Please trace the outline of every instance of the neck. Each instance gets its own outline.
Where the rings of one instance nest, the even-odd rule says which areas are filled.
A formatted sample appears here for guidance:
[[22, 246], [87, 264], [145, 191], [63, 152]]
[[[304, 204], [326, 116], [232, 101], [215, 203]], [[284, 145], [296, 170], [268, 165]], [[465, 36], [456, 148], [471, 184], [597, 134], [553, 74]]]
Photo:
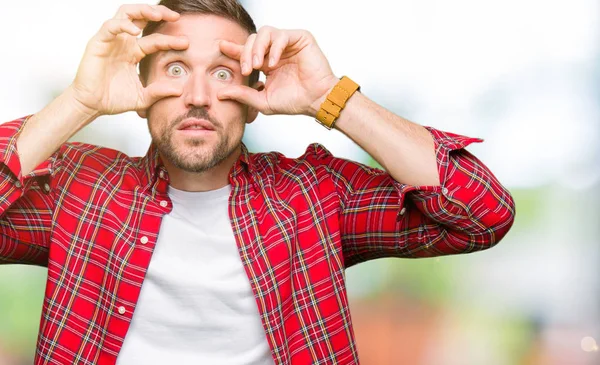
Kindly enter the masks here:
[[225, 159], [215, 166], [207, 170], [198, 173], [185, 171], [175, 166], [169, 161], [161, 156], [165, 167], [169, 175], [170, 185], [179, 190], [191, 192], [201, 192], [215, 190], [229, 185], [229, 177], [231, 169], [241, 154], [241, 147], [239, 147]]

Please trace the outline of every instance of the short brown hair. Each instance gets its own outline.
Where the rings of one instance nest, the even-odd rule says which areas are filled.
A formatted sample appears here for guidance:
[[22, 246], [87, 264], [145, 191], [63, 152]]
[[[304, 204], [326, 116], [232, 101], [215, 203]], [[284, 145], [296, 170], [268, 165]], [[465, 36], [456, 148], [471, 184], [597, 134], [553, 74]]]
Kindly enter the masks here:
[[[202, 14], [219, 16], [233, 21], [239, 25], [250, 34], [257, 33], [254, 21], [238, 0], [161, 0], [158, 5], [162, 5], [182, 15], [187, 14]], [[143, 31], [143, 36], [151, 35], [165, 22], [161, 21], [159, 22], [149, 22]], [[150, 57], [145, 57], [140, 62], [140, 74], [145, 81], [149, 71], [149, 65]], [[259, 75], [259, 70], [254, 70], [250, 76], [249, 85], [251, 86], [258, 81]]]

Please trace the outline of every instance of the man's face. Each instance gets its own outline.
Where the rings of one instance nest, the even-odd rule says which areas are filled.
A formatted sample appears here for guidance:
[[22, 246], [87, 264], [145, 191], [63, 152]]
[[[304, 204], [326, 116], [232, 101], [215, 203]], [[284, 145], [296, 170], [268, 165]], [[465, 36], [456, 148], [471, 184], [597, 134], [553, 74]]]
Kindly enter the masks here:
[[167, 80], [183, 84], [184, 90], [180, 97], [171, 97], [163, 99], [154, 104], [147, 112], [148, 122], [151, 136], [163, 158], [178, 168], [190, 172], [202, 172], [217, 165], [238, 150], [243, 135], [245, 123], [253, 120], [256, 115], [248, 116], [248, 107], [233, 101], [221, 101], [217, 99], [217, 91], [229, 85], [246, 84], [248, 80], [241, 73], [239, 62], [224, 56], [219, 50], [219, 40], [226, 40], [244, 45], [249, 33], [234, 22], [217, 16], [190, 14], [182, 16], [177, 22], [163, 24], [156, 32], [168, 35], [185, 35], [189, 40], [189, 48], [183, 52], [171, 51], [157, 53], [150, 61], [148, 83]]

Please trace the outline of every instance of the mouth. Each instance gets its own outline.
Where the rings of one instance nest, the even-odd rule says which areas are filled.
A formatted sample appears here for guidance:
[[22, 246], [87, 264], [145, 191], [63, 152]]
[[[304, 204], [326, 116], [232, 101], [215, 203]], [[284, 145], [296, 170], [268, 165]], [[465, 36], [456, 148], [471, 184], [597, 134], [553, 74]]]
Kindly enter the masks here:
[[208, 137], [212, 135], [216, 132], [214, 124], [205, 119], [187, 118], [180, 123], [177, 128], [176, 132], [185, 138], [191, 138], [195, 139]]
[[182, 122], [176, 130], [183, 131], [215, 131], [214, 125], [210, 122], [204, 119], [187, 118]]

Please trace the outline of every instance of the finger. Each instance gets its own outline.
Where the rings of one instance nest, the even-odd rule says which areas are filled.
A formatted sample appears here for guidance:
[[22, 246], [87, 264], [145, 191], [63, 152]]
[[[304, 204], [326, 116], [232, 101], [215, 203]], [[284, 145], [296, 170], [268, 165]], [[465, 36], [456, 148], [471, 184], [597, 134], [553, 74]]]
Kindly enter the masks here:
[[243, 45], [240, 45], [229, 41], [223, 40], [219, 42], [220, 50], [225, 56], [235, 60], [240, 61], [244, 47]]
[[252, 51], [254, 43], [256, 38], [256, 34], [251, 34], [248, 38], [245, 45], [241, 55], [240, 61], [242, 73], [242, 75], [247, 76], [252, 72]]
[[265, 96], [266, 95], [263, 91], [259, 91], [253, 88], [243, 85], [237, 85], [233, 86], [229, 86], [222, 89], [218, 92], [217, 96], [219, 100], [233, 100], [257, 109], [260, 112], [264, 114], [269, 114], [270, 112]]
[[273, 33], [272, 28], [264, 27], [259, 30], [259, 31], [254, 42], [252, 53], [252, 67], [255, 69], [261, 69], [264, 62], [264, 57], [271, 44], [272, 37]]
[[275, 67], [279, 62], [282, 55], [285, 49], [289, 43], [289, 38], [283, 31], [277, 35], [272, 44], [269, 52], [269, 56], [268, 67], [271, 68]]
[[138, 44], [140, 48], [145, 55], [149, 55], [159, 51], [178, 50], [178, 51], [187, 49], [189, 46], [189, 41], [187, 37], [181, 36], [170, 36], [158, 33], [153, 33], [153, 34], [143, 37], [138, 40]]
[[140, 20], [153, 21], [157, 22], [162, 20], [167, 21], [176, 21], [180, 16], [178, 13], [171, 10], [164, 6], [160, 5], [138, 4], [134, 5], [122, 5], [115, 16], [116, 19], [123, 19]]
[[170, 80], [168, 81], [160, 81], [154, 82], [150, 84], [145, 88], [143, 90], [142, 102], [139, 106], [138, 110], [144, 110], [148, 108], [158, 101], [164, 98], [169, 97], [180, 97], [183, 93], [183, 84], [175, 82]]
[[137, 5], [123, 5], [119, 10], [114, 18], [121, 19], [131, 19], [135, 25], [142, 29], [145, 28], [149, 21], [157, 22], [162, 21], [177, 21], [181, 15], [163, 6], [143, 4]]
[[111, 41], [115, 39], [118, 35], [126, 33], [132, 36], [136, 36], [141, 33], [141, 29], [134, 25], [130, 20], [124, 19], [112, 19], [105, 22], [101, 28], [98, 34], [100, 41]]
[[172, 22], [172, 21], [176, 21], [180, 18], [180, 14], [175, 11], [174, 11], [163, 5], [152, 5], [153, 8], [157, 10], [162, 14], [162, 18], [161, 20]]

